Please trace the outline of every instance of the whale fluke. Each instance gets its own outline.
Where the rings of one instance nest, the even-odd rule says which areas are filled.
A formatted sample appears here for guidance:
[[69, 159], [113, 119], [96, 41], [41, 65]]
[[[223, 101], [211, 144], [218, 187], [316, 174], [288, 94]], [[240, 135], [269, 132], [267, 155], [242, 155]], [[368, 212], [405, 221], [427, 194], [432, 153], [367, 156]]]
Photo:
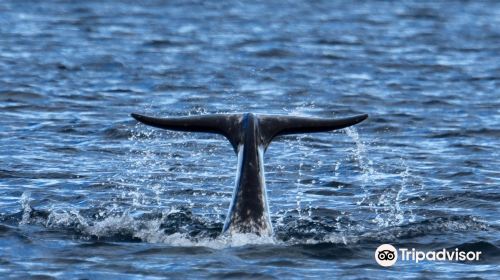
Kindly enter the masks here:
[[[162, 118], [151, 117], [138, 114], [132, 112], [131, 116], [138, 121], [150, 126], [165, 129], [178, 131], [214, 133], [225, 136], [230, 142], [236, 153], [239, 140], [241, 142], [241, 127], [242, 114], [213, 114], [197, 116]], [[281, 135], [305, 133], [322, 132], [340, 129], [354, 125], [364, 120], [368, 117], [367, 113], [346, 118], [333, 119], [275, 115], [258, 115], [263, 143], [266, 148], [274, 138]]]
[[225, 136], [230, 142], [238, 156], [238, 171], [232, 200], [222, 233], [251, 233], [268, 236], [272, 234], [272, 228], [267, 201], [264, 173], [263, 154], [274, 138], [281, 135], [303, 133], [324, 132], [343, 128], [357, 124], [366, 119], [369, 115], [363, 114], [345, 118], [332, 119], [274, 115], [256, 115], [251, 113], [239, 114], [215, 114], [196, 116], [161, 118], [150, 117], [133, 113], [132, 117], [144, 124], [159, 128], [178, 131], [216, 133]]
[[167, 118], [160, 118], [150, 117], [134, 113], [130, 115], [138, 121], [150, 126], [165, 129], [178, 131], [214, 133], [225, 136], [230, 142], [236, 152], [237, 151], [238, 137], [240, 133], [238, 127], [242, 117], [241, 115], [233, 114], [216, 114], [196, 116], [175, 117]]
[[262, 134], [265, 138], [266, 148], [274, 138], [278, 136], [290, 134], [323, 132], [340, 129], [354, 125], [361, 122], [367, 118], [367, 113], [350, 117], [334, 119], [316, 118], [306, 117], [290, 116], [268, 115], [259, 116]]

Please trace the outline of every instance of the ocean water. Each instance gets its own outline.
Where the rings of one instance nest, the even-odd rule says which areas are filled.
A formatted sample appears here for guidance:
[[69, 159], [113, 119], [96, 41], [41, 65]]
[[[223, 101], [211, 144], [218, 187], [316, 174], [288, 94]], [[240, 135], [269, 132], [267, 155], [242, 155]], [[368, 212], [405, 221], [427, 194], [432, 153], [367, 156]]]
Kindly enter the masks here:
[[[500, 5], [499, 1], [396, 1], [245, 1], [23, 1], [5, 0], [0, 2], [0, 271], [1, 279], [176, 279], [189, 278], [322, 279], [339, 278], [498, 279], [500, 268]], [[247, 235], [221, 238], [220, 234], [230, 201], [237, 164], [233, 149], [223, 137], [209, 134], [169, 132], [147, 127], [130, 118], [132, 112], [161, 116], [175, 116], [241, 112], [332, 117], [369, 113], [369, 119], [351, 128], [333, 132], [282, 137], [271, 144], [265, 156], [268, 197], [275, 234], [271, 239]], [[425, 251], [448, 249], [483, 252], [479, 261], [399, 262], [388, 268], [379, 266], [374, 258], [375, 249], [383, 243]]]

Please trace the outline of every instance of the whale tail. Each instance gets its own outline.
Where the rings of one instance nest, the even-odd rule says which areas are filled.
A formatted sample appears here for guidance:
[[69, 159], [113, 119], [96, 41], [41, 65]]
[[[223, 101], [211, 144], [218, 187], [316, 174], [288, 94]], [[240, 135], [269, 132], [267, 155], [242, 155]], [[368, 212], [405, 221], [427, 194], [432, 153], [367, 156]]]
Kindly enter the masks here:
[[[138, 121], [150, 126], [165, 129], [178, 131], [195, 132], [215, 133], [225, 136], [229, 141], [236, 152], [238, 145], [241, 141], [242, 128], [245, 126], [245, 121], [244, 114], [215, 114], [196, 116], [161, 118], [151, 117], [133, 113], [130, 115]], [[367, 113], [350, 117], [334, 119], [273, 115], [258, 115], [262, 144], [267, 148], [274, 138], [282, 135], [304, 133], [322, 132], [340, 129], [354, 125], [361, 122], [367, 118]]]
[[258, 235], [272, 235], [272, 227], [267, 200], [264, 173], [263, 152], [275, 137], [282, 135], [299, 133], [320, 132], [344, 128], [358, 123], [366, 119], [368, 115], [359, 115], [351, 117], [338, 119], [329, 119], [268, 115], [256, 115], [249, 113], [245, 114], [220, 114], [197, 116], [166, 118], [157, 118], [144, 116], [136, 114], [131, 114], [135, 119], [147, 125], [170, 130], [215, 133], [223, 135], [229, 140], [238, 156], [238, 170], [232, 199], [223, 229], [223, 233], [254, 233]]
[[132, 113], [131, 116], [138, 121], [150, 126], [169, 130], [191, 132], [197, 132], [214, 133], [222, 135], [226, 137], [232, 145], [234, 150], [237, 151], [237, 147], [239, 142], [239, 133], [240, 135], [239, 124], [241, 120], [241, 115], [231, 114], [216, 114], [196, 116], [161, 118], [150, 117], [138, 114]]
[[361, 122], [367, 118], [368, 114], [363, 114], [345, 118], [318, 118], [304, 117], [290, 116], [268, 115], [259, 116], [260, 122], [260, 126], [264, 144], [266, 148], [271, 143], [274, 138], [282, 135], [306, 133], [323, 132], [340, 129], [354, 125]]

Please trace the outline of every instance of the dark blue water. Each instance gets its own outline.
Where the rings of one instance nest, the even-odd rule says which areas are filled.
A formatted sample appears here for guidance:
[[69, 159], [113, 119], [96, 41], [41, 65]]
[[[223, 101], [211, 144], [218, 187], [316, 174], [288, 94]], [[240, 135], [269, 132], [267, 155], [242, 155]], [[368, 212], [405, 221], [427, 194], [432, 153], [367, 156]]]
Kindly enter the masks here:
[[[401, 1], [390, 3], [370, 1], [247, 2], [213, 3], [177, 1], [0, 1], [0, 275], [4, 278], [107, 278], [126, 279], [203, 278], [321, 279], [336, 278], [499, 278], [500, 255], [500, 90], [500, 3], [496, 1]], [[247, 236], [219, 237], [231, 196], [237, 160], [228, 142], [221, 136], [160, 131], [140, 125], [130, 118], [131, 111], [161, 116], [251, 111], [250, 112], [328, 117], [367, 113], [371, 117], [360, 125], [343, 131], [283, 137], [271, 145], [265, 156], [269, 203], [276, 235], [270, 240]], [[383, 243], [423, 250], [458, 248], [484, 252], [479, 262], [445, 262], [399, 263], [388, 269], [374, 262], [374, 249]]]

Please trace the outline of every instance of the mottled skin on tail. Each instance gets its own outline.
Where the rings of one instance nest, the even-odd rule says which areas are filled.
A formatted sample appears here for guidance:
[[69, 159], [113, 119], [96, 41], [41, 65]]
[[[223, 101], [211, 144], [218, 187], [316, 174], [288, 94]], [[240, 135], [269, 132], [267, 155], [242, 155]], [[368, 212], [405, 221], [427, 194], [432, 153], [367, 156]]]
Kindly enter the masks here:
[[270, 115], [257, 115], [250, 113], [243, 114], [219, 114], [170, 118], [159, 118], [149, 117], [137, 114], [131, 114], [135, 119], [147, 125], [165, 129], [181, 131], [215, 133], [223, 135], [228, 139], [238, 157], [238, 166], [235, 186], [232, 199], [223, 229], [223, 233], [251, 233], [263, 236], [271, 236], [273, 232], [267, 200], [263, 158], [265, 151], [273, 139], [279, 135], [302, 133], [321, 132], [344, 128], [359, 123], [367, 118], [366, 114], [340, 119], [331, 119]]

